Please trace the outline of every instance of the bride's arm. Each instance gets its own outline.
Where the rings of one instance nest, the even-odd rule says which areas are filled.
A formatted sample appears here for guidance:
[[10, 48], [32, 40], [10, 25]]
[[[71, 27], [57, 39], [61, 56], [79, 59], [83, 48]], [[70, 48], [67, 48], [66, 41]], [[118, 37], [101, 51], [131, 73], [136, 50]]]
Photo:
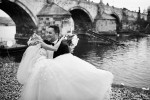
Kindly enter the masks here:
[[56, 43], [58, 44], [53, 45], [55, 46], [49, 45], [47, 44], [42, 41], [40, 41], [41, 43], [41, 47], [42, 47], [47, 50], [56, 51], [58, 50], [56, 49], [58, 49], [60, 45], [62, 40], [63, 40], [65, 36], [64, 36]]
[[42, 41], [42, 39], [39, 35], [38, 36], [35, 32], [29, 39], [27, 43], [29, 47], [30, 46], [32, 45], [33, 46], [39, 44], [39, 41]]

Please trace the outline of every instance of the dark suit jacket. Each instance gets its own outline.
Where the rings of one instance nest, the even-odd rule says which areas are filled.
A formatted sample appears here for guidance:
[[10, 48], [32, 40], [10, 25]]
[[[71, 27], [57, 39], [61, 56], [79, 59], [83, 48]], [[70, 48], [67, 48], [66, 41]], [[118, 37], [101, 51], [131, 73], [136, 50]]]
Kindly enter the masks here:
[[[70, 52], [68, 44], [66, 41], [62, 41], [57, 51], [54, 52], [53, 58], [54, 58], [60, 55], [65, 54]], [[45, 43], [48, 44], [52, 45], [52, 43], [48, 42], [50, 41], [44, 40]]]

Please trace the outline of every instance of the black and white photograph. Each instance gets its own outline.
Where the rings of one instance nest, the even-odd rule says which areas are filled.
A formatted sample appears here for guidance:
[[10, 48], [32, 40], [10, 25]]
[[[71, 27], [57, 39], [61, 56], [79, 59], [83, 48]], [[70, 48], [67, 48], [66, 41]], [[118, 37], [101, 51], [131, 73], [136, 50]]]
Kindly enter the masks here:
[[150, 0], [0, 0], [0, 100], [150, 100]]

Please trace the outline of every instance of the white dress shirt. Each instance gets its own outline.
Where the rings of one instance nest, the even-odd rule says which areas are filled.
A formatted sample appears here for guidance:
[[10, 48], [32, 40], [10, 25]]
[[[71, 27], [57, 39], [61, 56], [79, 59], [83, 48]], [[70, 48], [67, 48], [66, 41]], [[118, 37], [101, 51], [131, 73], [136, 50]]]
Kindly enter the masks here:
[[[53, 59], [54, 51], [48, 50], [47, 51], [47, 58], [49, 59]], [[54, 43], [54, 46], [58, 41], [58, 39], [53, 42], [51, 43]]]

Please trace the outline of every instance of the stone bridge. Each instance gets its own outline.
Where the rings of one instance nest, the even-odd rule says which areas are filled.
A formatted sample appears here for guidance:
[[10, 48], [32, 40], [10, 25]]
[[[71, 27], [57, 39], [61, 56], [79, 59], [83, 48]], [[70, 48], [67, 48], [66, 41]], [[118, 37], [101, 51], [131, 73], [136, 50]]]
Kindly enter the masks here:
[[32, 33], [32, 30], [38, 26], [39, 20], [37, 16], [37, 15], [44, 6], [53, 2], [67, 11], [71, 13], [71, 17], [73, 20], [75, 30], [81, 29], [86, 31], [87, 29], [91, 28], [99, 32], [110, 32], [108, 31], [114, 32], [121, 29], [125, 28], [131, 24], [132, 24], [132, 22], [136, 21], [138, 17], [142, 18], [145, 20], [147, 20], [147, 15], [145, 14], [140, 13], [132, 11], [128, 10], [129, 9], [116, 8], [112, 6], [106, 5], [101, 1], [99, 2], [101, 3], [95, 3], [88, 0], [89, 1], [85, 0], [0, 0], [0, 9], [7, 13], [12, 19], [15, 23], [16, 25], [16, 30], [17, 34], [22, 33], [27, 35]]

